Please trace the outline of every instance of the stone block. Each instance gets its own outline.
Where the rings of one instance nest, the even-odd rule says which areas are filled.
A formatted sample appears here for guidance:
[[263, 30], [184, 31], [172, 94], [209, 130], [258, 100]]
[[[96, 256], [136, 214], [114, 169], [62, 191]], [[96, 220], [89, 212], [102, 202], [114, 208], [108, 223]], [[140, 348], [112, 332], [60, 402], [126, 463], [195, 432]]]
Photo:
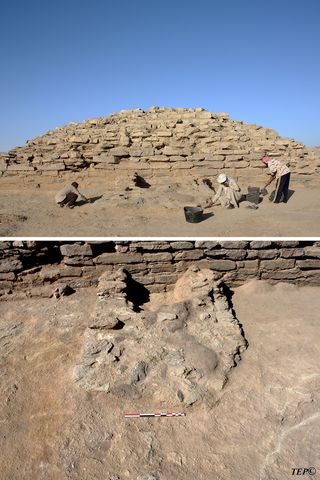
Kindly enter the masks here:
[[258, 270], [259, 265], [259, 261], [257, 260], [247, 260], [243, 262], [244, 264], [244, 270]]
[[38, 165], [37, 168], [37, 170], [44, 171], [56, 171], [65, 170], [65, 164], [61, 162], [56, 162], [58, 163], [47, 163], [42, 165]]
[[240, 250], [236, 250], [232, 249], [233, 250], [226, 250], [226, 254], [225, 255], [228, 259], [235, 260], [242, 260], [246, 258], [247, 252], [245, 249]]
[[221, 241], [219, 242], [222, 248], [229, 249], [244, 249], [248, 247], [249, 243], [249, 241]]
[[143, 262], [143, 258], [142, 254], [138, 253], [103, 253], [94, 259], [94, 263], [97, 264], [102, 264], [106, 265], [111, 264], [113, 265], [118, 264], [124, 264], [139, 263]]
[[187, 250], [192, 249], [194, 248], [194, 244], [193, 242], [185, 241], [173, 241], [175, 242], [171, 242], [170, 245], [173, 250]]
[[154, 241], [145, 241], [135, 242], [135, 241], [130, 243], [130, 250], [139, 248], [145, 251], [160, 250], [167, 250], [171, 247], [170, 246], [169, 242], [161, 241], [160, 242]]
[[302, 248], [286, 248], [280, 250], [280, 256], [283, 258], [289, 258], [304, 257], [305, 255], [304, 249]]
[[19, 258], [6, 258], [5, 259], [1, 259], [0, 264], [0, 272], [3, 273], [8, 273], [18, 271], [23, 269], [23, 265]]
[[104, 164], [112, 164], [110, 165], [118, 164], [120, 161], [119, 157], [117, 157], [113, 155], [102, 153], [104, 154], [94, 156], [92, 160], [93, 163]]
[[206, 260], [201, 259], [197, 265], [202, 268], [207, 268], [221, 272], [228, 271], [236, 269], [236, 262], [232, 261], [233, 260], [221, 259], [204, 259]]
[[272, 242], [270, 241], [251, 241], [250, 244], [250, 248], [253, 249], [262, 249], [267, 248], [272, 246]]
[[6, 273], [0, 273], [0, 280], [4, 280], [11, 281], [15, 280], [16, 277], [15, 276], [14, 272], [8, 272]]
[[320, 247], [318, 246], [306, 246], [308, 247], [304, 247], [304, 252], [307, 257], [311, 257], [320, 258]]
[[268, 249], [264, 250], [257, 250], [256, 253], [256, 258], [265, 259], [273, 259], [279, 256], [280, 253], [279, 250], [275, 249]]
[[16, 172], [25, 171], [30, 172], [35, 170], [36, 169], [32, 166], [30, 166], [22, 164], [11, 164], [13, 165], [8, 165], [7, 170], [9, 172]]
[[60, 246], [60, 251], [63, 256], [73, 257], [74, 256], [91, 256], [93, 255], [91, 246], [87, 244], [77, 245], [79, 244], [65, 244]]
[[175, 264], [167, 263], [157, 263], [153, 264], [148, 264], [148, 269], [149, 269], [151, 273], [172, 273], [176, 271], [176, 267]]
[[263, 270], [275, 270], [273, 271], [282, 270], [287, 270], [295, 267], [295, 260], [293, 259], [283, 259], [279, 258], [275, 260], [261, 260], [260, 265], [260, 269]]
[[174, 253], [174, 257], [175, 261], [186, 260], [196, 260], [200, 259], [204, 257], [204, 252], [201, 250], [189, 250], [185, 251], [181, 251], [177, 253]]
[[170, 273], [166, 274], [159, 274], [155, 275], [155, 283], [158, 284], [173, 284], [177, 281], [178, 277], [178, 274], [176, 273]]
[[221, 257], [225, 258], [226, 256], [226, 250], [224, 249], [219, 248], [215, 249], [209, 250], [204, 250], [204, 255], [207, 257], [211, 257], [209, 258], [215, 257], [213, 258]]
[[306, 270], [315, 269], [320, 269], [320, 259], [301, 259], [303, 260], [298, 260], [297, 259], [296, 264], [299, 268], [303, 270], [308, 269]]
[[216, 241], [206, 241], [198, 240], [196, 241], [195, 242], [195, 248], [203, 248], [208, 250], [212, 250], [218, 248], [220, 248], [220, 242]]
[[179, 156], [187, 156], [191, 155], [192, 152], [190, 150], [177, 148], [169, 146], [165, 146], [163, 150], [163, 154], [166, 155], [170, 156], [174, 156], [178, 155]]
[[262, 272], [261, 277], [263, 279], [270, 279], [284, 281], [292, 280], [303, 277], [302, 271], [297, 268], [287, 269], [275, 271], [273, 270], [266, 272]]
[[168, 252], [162, 252], [158, 253], [144, 253], [143, 256], [143, 260], [147, 262], [164, 262], [171, 261], [172, 259], [172, 254]]

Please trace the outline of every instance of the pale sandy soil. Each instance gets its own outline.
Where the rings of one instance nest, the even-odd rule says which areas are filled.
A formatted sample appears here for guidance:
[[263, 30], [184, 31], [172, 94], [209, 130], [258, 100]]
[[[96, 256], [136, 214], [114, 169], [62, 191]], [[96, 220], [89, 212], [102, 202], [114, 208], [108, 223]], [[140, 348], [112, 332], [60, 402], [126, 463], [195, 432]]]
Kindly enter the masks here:
[[139, 405], [124, 397], [114, 398], [103, 392], [89, 394], [81, 390], [72, 378], [72, 371], [82, 346], [84, 329], [95, 302], [95, 289], [83, 291], [61, 299], [18, 300], [0, 303], [1, 322], [0, 327], [1, 396], [0, 415], [0, 477], [7, 480], [111, 480], [157, 479], [162, 480], [233, 480], [237, 479], [256, 480], [292, 478], [292, 469], [300, 467], [320, 467], [319, 446], [320, 438], [320, 367], [319, 316], [320, 302], [319, 287], [299, 287], [283, 284], [273, 286], [256, 281], [236, 289], [232, 299], [236, 315], [242, 324], [249, 346], [239, 364], [233, 371], [220, 400], [211, 410], [204, 406], [189, 407], [185, 418], [124, 419], [123, 412], [150, 408], [142, 400]]
[[24, 182], [20, 179], [2, 180], [0, 196], [0, 236], [7, 237], [130, 237], [225, 237], [233, 236], [250, 237], [268, 236], [273, 237], [320, 237], [320, 190], [315, 183], [292, 183], [291, 187], [294, 192], [287, 204], [272, 204], [265, 197], [257, 210], [248, 209], [248, 202], [243, 202], [238, 210], [227, 210], [217, 207], [205, 210], [206, 218], [198, 224], [186, 223], [183, 206], [195, 206], [204, 201], [205, 194], [184, 186], [170, 188], [153, 186], [147, 189], [136, 188], [128, 192], [122, 192], [94, 179], [83, 178], [80, 182], [82, 192], [90, 198], [97, 198], [95, 202], [78, 206], [73, 209], [59, 208], [54, 202], [54, 195], [65, 183], [49, 180], [41, 180], [40, 188], [34, 187], [39, 180]]

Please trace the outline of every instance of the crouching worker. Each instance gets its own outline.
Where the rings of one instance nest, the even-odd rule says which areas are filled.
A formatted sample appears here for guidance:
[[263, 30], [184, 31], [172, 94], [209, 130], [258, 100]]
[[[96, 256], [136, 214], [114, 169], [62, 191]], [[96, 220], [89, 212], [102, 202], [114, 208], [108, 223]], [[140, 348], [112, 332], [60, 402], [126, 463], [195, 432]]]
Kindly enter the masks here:
[[218, 183], [220, 184], [217, 191], [215, 195], [212, 199], [211, 205], [219, 204], [228, 209], [235, 208], [239, 208], [239, 203], [242, 198], [242, 194], [239, 192], [241, 191], [235, 180], [230, 177], [227, 177], [225, 174], [221, 173], [217, 178]]
[[290, 170], [287, 165], [283, 162], [277, 159], [273, 159], [272, 157], [266, 155], [261, 158], [261, 162], [265, 164], [268, 168], [271, 174], [271, 177], [265, 185], [263, 190], [272, 183], [274, 179], [277, 179], [276, 188], [274, 198], [269, 199], [275, 203], [279, 203], [281, 200], [285, 203], [287, 203], [288, 197], [288, 193], [290, 178]]
[[68, 185], [62, 189], [55, 195], [55, 199], [56, 203], [62, 207], [66, 206], [70, 208], [73, 208], [78, 197], [79, 196], [81, 200], [88, 201], [89, 201], [86, 197], [79, 192], [78, 187], [78, 183], [76, 182], [72, 182], [72, 183]]

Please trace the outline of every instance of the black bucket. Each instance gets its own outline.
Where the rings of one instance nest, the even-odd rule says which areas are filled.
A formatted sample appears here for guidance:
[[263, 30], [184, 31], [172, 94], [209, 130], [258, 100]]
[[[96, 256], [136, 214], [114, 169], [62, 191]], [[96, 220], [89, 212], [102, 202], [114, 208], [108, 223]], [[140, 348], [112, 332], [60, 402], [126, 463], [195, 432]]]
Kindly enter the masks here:
[[199, 207], [191, 207], [185, 206], [187, 207], [184, 207], [185, 218], [187, 222], [192, 223], [198, 223], [202, 221], [203, 219], [203, 210]]
[[250, 187], [249, 185], [248, 189], [248, 193], [246, 195], [246, 200], [254, 204], [259, 204], [259, 195], [260, 191], [259, 187]]

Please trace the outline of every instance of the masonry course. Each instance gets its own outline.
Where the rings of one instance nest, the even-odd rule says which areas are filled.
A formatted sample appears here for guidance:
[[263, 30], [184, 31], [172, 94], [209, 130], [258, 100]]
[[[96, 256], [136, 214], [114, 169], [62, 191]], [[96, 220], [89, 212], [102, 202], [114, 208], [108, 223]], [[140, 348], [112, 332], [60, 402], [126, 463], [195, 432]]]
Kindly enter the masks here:
[[32, 296], [35, 288], [37, 293], [45, 296], [56, 289], [60, 283], [66, 284], [75, 289], [97, 285], [99, 276], [104, 272], [113, 272], [122, 267], [137, 282], [147, 286], [149, 292], [164, 292], [172, 289], [178, 277], [192, 265], [213, 270], [216, 279], [222, 279], [232, 287], [239, 286], [249, 279], [266, 279], [272, 282], [280, 281], [291, 282], [303, 285], [320, 285], [320, 242], [314, 241], [256, 241], [226, 242], [212, 241], [182, 242], [156, 241], [141, 242], [137, 241], [77, 242], [6, 241], [0, 243], [0, 299], [6, 300], [12, 298], [18, 293], [25, 296]]

